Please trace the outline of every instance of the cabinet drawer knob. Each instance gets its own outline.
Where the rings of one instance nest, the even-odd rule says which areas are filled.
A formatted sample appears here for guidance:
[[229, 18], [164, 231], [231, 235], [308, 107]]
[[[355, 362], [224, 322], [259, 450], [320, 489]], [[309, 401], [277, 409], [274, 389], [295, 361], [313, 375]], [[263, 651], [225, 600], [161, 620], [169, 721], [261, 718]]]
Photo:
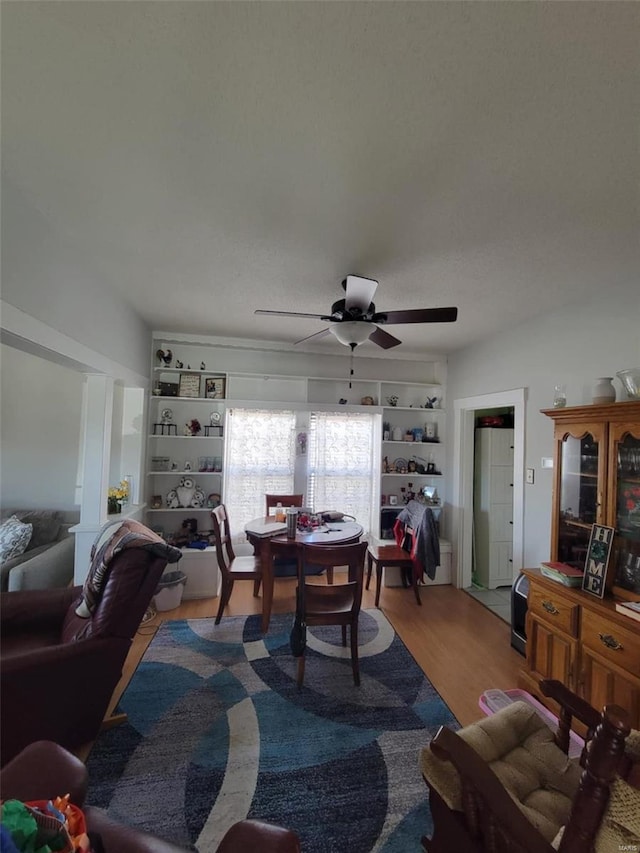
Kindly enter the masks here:
[[543, 609], [549, 613], [555, 615], [559, 613], [559, 610], [555, 607], [551, 601], [544, 600], [542, 604]]
[[618, 642], [612, 635], [608, 634], [599, 633], [599, 637], [602, 643], [608, 648], [615, 650], [623, 650], [623, 645]]

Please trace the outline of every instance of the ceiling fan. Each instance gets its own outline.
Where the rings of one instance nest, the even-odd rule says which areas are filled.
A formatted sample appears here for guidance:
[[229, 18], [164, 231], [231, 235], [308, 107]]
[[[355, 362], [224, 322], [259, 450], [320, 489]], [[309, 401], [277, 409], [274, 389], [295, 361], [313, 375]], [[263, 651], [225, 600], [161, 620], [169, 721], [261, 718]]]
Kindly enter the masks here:
[[297, 344], [314, 339], [319, 339], [332, 333], [341, 343], [354, 349], [368, 339], [380, 347], [388, 349], [401, 344], [400, 340], [378, 326], [388, 324], [454, 322], [457, 318], [457, 307], [451, 307], [377, 312], [372, 300], [378, 285], [378, 281], [349, 274], [341, 283], [346, 293], [345, 298], [333, 303], [328, 315], [259, 309], [254, 313], [269, 315], [312, 318], [331, 323], [329, 327], [295, 342]]

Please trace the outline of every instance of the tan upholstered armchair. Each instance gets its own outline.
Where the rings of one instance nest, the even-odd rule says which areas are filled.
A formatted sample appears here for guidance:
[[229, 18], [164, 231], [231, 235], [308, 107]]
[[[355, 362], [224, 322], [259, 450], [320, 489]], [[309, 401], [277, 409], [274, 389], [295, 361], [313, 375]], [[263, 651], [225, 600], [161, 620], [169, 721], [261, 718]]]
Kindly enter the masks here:
[[[542, 691], [560, 703], [562, 709], [559, 728], [555, 734], [530, 705], [519, 701], [455, 733], [443, 727], [420, 755], [421, 770], [427, 784], [434, 827], [431, 838], [423, 838], [423, 845], [429, 853], [464, 853], [515, 851], [526, 853], [619, 853], [623, 849], [640, 851], [640, 732], [630, 731], [626, 712], [616, 706], [607, 706], [601, 714], [556, 681], [541, 682]], [[587, 747], [578, 758], [568, 758], [569, 733], [574, 717], [587, 726]]]

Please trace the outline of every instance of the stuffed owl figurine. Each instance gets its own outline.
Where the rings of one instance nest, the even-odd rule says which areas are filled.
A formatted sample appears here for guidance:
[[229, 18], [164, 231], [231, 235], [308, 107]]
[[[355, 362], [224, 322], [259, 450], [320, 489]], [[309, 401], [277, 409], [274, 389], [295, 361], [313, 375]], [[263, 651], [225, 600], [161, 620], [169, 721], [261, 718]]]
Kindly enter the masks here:
[[196, 487], [193, 478], [189, 476], [183, 476], [180, 480], [179, 484], [176, 488], [176, 492], [180, 507], [190, 507], [192, 499], [194, 495]]
[[174, 488], [167, 493], [166, 500], [166, 504], [168, 508], [172, 509], [176, 509], [180, 507], [180, 505], [176, 489]]
[[205, 494], [203, 490], [195, 484], [194, 479], [190, 476], [182, 476], [178, 486], [174, 489], [170, 490], [167, 496], [167, 506], [171, 508], [185, 508], [194, 507], [196, 508], [204, 506], [205, 500]]

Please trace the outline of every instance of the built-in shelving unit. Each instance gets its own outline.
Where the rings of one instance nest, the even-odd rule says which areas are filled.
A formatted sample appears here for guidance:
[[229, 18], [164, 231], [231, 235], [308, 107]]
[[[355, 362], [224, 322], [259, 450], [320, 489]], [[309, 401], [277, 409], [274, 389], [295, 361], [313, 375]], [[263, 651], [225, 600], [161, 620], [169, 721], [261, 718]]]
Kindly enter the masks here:
[[[389, 425], [389, 436], [385, 437], [381, 428], [380, 479], [380, 529], [373, 532], [379, 535], [400, 510], [410, 491], [421, 492], [426, 485], [439, 489], [443, 486], [445, 453], [443, 439], [445, 423], [444, 385], [440, 380], [439, 363], [426, 364], [423, 371], [434, 381], [416, 382], [364, 378], [347, 380], [344, 376], [307, 376], [210, 369], [216, 354], [208, 345], [176, 342], [165, 345], [156, 340], [153, 347], [153, 380], [149, 411], [146, 502], [150, 526], [175, 531], [180, 514], [184, 517], [206, 515], [217, 502], [224, 499], [224, 472], [225, 418], [233, 406], [317, 406], [320, 410], [338, 405], [349, 411], [376, 411], [382, 425]], [[183, 476], [192, 479], [204, 495], [204, 506], [170, 507], [167, 502], [170, 490], [177, 489]], [[171, 364], [158, 364], [157, 349], [173, 348]], [[196, 417], [203, 429], [196, 435], [185, 435], [185, 425]], [[389, 467], [399, 459], [407, 459], [406, 470]], [[171, 409], [171, 426], [163, 425], [163, 412]], [[399, 441], [391, 437], [394, 427], [402, 430]], [[409, 429], [418, 440], [406, 441]], [[429, 437], [430, 441], [421, 441], [420, 432]], [[440, 506], [433, 507], [437, 518], [440, 514]], [[215, 459], [213, 471], [207, 459]], [[198, 526], [205, 529], [204, 520]]]
[[437, 521], [441, 523], [441, 495], [438, 490], [444, 477], [444, 444], [442, 440], [446, 415], [443, 406], [444, 387], [439, 383], [423, 384], [395, 382], [381, 383], [382, 407], [381, 509], [380, 518], [380, 534], [382, 538], [392, 539], [395, 520], [405, 503], [414, 495], [419, 495], [425, 487], [431, 487], [434, 495], [432, 509]]

